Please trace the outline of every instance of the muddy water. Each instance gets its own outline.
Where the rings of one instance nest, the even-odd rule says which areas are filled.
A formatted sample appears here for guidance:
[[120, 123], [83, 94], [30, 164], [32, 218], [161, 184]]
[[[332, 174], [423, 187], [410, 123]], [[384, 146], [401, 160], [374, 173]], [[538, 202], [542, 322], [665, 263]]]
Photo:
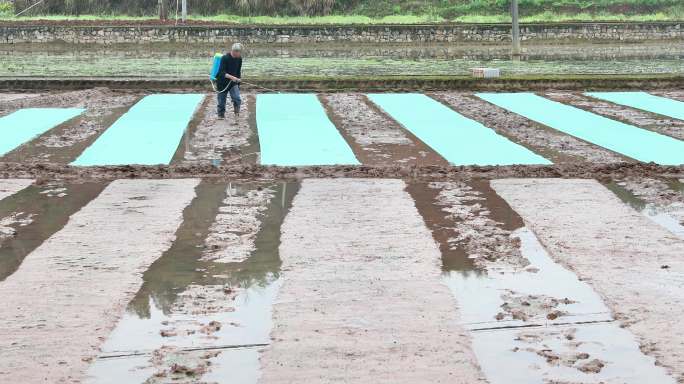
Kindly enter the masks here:
[[[670, 381], [661, 370], [654, 369], [653, 361], [641, 354], [634, 337], [614, 323], [610, 311], [590, 286], [582, 282], [571, 272], [553, 261], [532, 231], [525, 227], [523, 220], [492, 188], [488, 181], [472, 180], [460, 183], [411, 184], [407, 189], [415, 200], [418, 209], [442, 249], [443, 281], [457, 299], [460, 324], [471, 332], [473, 349], [480, 365], [490, 383], [529, 382], [615, 382]], [[497, 240], [491, 242], [481, 236]]]
[[[267, 185], [276, 192], [262, 218], [262, 223], [254, 243], [255, 249], [245, 261], [226, 263], [206, 261], [202, 257], [209, 231], [229, 190], [239, 195], [260, 186], [256, 184], [229, 184], [204, 181], [196, 188], [197, 197], [184, 213], [184, 222], [177, 232], [177, 238], [172, 247], [145, 272], [143, 286], [129, 305], [126, 313], [103, 347], [101, 357], [90, 367], [88, 383], [132, 383], [172, 381], [177, 382], [196, 382], [200, 380], [211, 382], [225, 382], [229, 377], [243, 383], [255, 382], [259, 372], [258, 347], [269, 343], [268, 335], [271, 327], [271, 304], [280, 285], [280, 260], [278, 251], [281, 224], [299, 187], [297, 183], [286, 183]], [[186, 378], [183, 372], [173, 372], [178, 365], [186, 366], [190, 372]]]
[[[680, 238], [684, 240], [684, 224], [674, 216], [669, 214], [667, 210], [660, 207], [656, 204], [650, 203], [636, 195], [626, 188], [621, 185], [616, 181], [612, 180], [607, 180], [602, 182], [606, 188], [615, 194], [620, 200], [645, 216], [655, 223], [666, 229]], [[672, 190], [684, 193], [684, 184], [675, 179], [669, 179], [668, 183]]]
[[18, 269], [26, 256], [39, 246], [48, 238], [64, 227], [72, 214], [78, 211], [89, 202], [99, 195], [106, 185], [105, 183], [91, 183], [73, 184], [52, 183], [41, 185], [32, 185], [17, 193], [0, 201], [0, 219], [14, 215], [17, 220], [9, 226], [15, 231], [14, 235], [0, 242], [0, 281], [4, 280]]
[[[581, 44], [562, 46], [544, 46], [530, 45], [520, 60], [512, 60], [509, 55], [510, 47], [506, 45], [434, 44], [371, 45], [365, 44], [330, 44], [271, 46], [251, 46], [246, 50], [245, 72], [251, 77], [349, 76], [366, 75], [403, 75], [407, 73], [442, 75], [467, 74], [472, 67], [491, 66], [502, 68], [504, 74], [635, 73], [683, 73], [684, 67], [681, 58], [684, 52], [681, 44], [664, 43], [650, 44]], [[175, 44], [135, 45], [120, 44], [108, 46], [73, 45], [53, 43], [44, 45], [30, 44], [15, 44], [0, 46], [0, 57], [4, 64], [0, 69], [0, 76], [93, 76], [206, 77], [210, 60], [214, 53], [227, 48], [216, 45]]]

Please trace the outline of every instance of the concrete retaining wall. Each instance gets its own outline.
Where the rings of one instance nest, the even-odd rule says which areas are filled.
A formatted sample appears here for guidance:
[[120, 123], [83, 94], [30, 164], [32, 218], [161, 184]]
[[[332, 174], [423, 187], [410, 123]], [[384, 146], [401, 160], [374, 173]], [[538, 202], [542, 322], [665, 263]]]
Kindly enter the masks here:
[[[464, 24], [408, 25], [342, 26], [180, 26], [43, 26], [31, 25], [23, 26], [0, 24], [0, 44], [41, 42], [98, 43], [104, 44], [125, 43], [174, 42], [209, 43], [239, 41], [250, 43], [284, 43], [341, 42], [393, 43], [412, 42], [494, 42], [510, 40], [510, 26], [506, 24]], [[656, 22], [652, 23], [567, 23], [545, 24], [522, 24], [521, 35], [523, 40], [550, 40], [635, 41], [684, 39], [684, 27], [681, 22]]]

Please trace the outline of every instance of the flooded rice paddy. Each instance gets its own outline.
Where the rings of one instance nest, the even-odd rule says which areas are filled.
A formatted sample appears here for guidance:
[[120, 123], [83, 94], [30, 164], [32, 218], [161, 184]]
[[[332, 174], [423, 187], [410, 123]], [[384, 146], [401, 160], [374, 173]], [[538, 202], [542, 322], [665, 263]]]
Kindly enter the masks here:
[[[529, 45], [521, 59], [511, 60], [508, 45], [435, 44], [371, 45], [318, 44], [314, 45], [254, 46], [247, 49], [244, 71], [246, 78], [278, 78], [384, 76], [464, 75], [470, 73], [471, 68], [484, 66], [500, 68], [505, 75], [602, 74], [684, 74], [684, 49], [680, 43], [643, 43], [639, 44], [617, 44]], [[3, 45], [0, 49], [0, 76], [23, 77], [61, 77], [68, 76], [194, 78], [207, 78], [211, 62], [214, 53], [224, 51], [228, 47], [217, 46], [178, 44], [101, 46], [53, 44], [33, 44]]]
[[[301, 156], [297, 141], [278, 128], [313, 130], [322, 125], [326, 132], [308, 143], [318, 159], [339, 148], [359, 162], [344, 168], [370, 167], [364, 178], [231, 179], [217, 178], [157, 179], [126, 165], [129, 179], [106, 181], [90, 179], [107, 168], [84, 167], [79, 182], [47, 179], [9, 180], [12, 174], [0, 174], [0, 296], [6, 309], [0, 315], [0, 382], [175, 383], [391, 382], [396, 383], [447, 382], [458, 376], [463, 383], [621, 383], [675, 383], [684, 380], [684, 284], [684, 174], [680, 165], [659, 168], [663, 174], [616, 173], [613, 179], [524, 178], [517, 179], [453, 177], [427, 181], [412, 176], [412, 166], [447, 167], [452, 158], [440, 141], [420, 134], [412, 120], [423, 108], [390, 108], [361, 93], [307, 95], [296, 102], [316, 114], [289, 113], [295, 104], [272, 110], [262, 94], [246, 93], [246, 109], [237, 121], [215, 119], [213, 95], [205, 95], [183, 119], [184, 130], [169, 141], [146, 140], [150, 153], [163, 148], [166, 162], [180, 167], [235, 165], [250, 169], [261, 163], [274, 144], [282, 161]], [[466, 91], [409, 96], [439, 107], [446, 117], [429, 121], [445, 131], [484, 132], [499, 143], [542, 156], [556, 165], [612, 164], [616, 169], [637, 159], [500, 107]], [[0, 94], [2, 117], [24, 108], [85, 108], [84, 115], [31, 138], [0, 159], [0, 163], [62, 168], [94, 145], [147, 94], [98, 89], [41, 95]], [[561, 90], [537, 96], [680, 143], [678, 119]], [[506, 153], [471, 139], [467, 144], [485, 158], [506, 158]], [[405, 174], [402, 179], [387, 178], [377, 167], [395, 167]], [[127, 139], [140, 141], [140, 126], [113, 151], [125, 152]], [[37, 145], [57, 136], [67, 136], [60, 147]], [[666, 97], [677, 101], [683, 91], [671, 89]], [[527, 168], [510, 159], [508, 167]], [[116, 110], [101, 118], [110, 103]], [[613, 131], [612, 140], [620, 141], [620, 132]]]

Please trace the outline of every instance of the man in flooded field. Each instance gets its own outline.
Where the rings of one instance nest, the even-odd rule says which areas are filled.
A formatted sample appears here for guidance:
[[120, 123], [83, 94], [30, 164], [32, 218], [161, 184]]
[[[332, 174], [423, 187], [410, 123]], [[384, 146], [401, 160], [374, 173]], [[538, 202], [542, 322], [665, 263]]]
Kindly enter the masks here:
[[230, 53], [223, 56], [220, 63], [219, 72], [217, 78], [217, 89], [222, 90], [218, 95], [218, 104], [217, 111], [219, 119], [225, 119], [226, 106], [228, 94], [230, 94], [234, 112], [236, 125], [239, 117], [241, 102], [240, 90], [242, 59], [242, 46], [239, 42], [232, 45]]

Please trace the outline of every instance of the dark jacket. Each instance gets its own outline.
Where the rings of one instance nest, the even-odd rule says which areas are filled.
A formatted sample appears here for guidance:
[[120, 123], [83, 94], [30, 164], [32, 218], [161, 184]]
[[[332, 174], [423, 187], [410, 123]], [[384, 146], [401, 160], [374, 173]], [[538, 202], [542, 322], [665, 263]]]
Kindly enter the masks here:
[[[217, 81], [217, 86], [219, 90], [223, 90], [228, 84], [230, 80], [225, 77], [226, 73], [236, 77], [241, 78], [242, 58], [235, 58], [229, 53], [223, 56], [221, 60]], [[233, 81], [230, 85], [229, 89], [237, 84]]]

